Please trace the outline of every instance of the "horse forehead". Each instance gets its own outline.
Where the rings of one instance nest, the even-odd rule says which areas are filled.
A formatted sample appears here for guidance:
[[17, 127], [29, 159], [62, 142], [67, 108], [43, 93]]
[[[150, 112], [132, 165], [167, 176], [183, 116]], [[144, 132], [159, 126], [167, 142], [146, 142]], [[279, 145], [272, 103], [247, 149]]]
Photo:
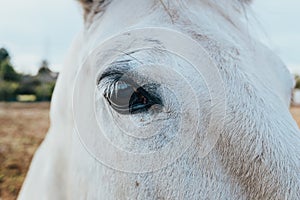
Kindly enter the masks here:
[[[243, 10], [243, 6], [244, 7], [252, 2], [252, 0], [222, 0], [218, 1], [214, 0], [179, 0], [175, 1], [171, 0], [152, 0], [150, 1], [139, 1], [135, 4], [134, 8], [137, 8], [139, 4], [146, 3], [144, 2], [150, 3], [153, 5], [160, 5], [167, 9], [170, 4], [177, 3], [185, 2], [189, 3], [198, 2], [204, 3], [214, 7], [221, 7], [225, 8], [230, 12], [228, 9], [229, 7], [233, 7], [234, 9]], [[116, 1], [117, 0], [93, 0], [95, 1], [87, 0], [79, 0], [79, 1], [82, 5], [84, 12], [84, 17], [86, 21], [89, 21], [93, 19], [93, 17], [99, 13], [105, 12], [109, 4], [117, 2], [120, 3], [122, 2], [120, 0]], [[124, 0], [123, 2], [126, 2], [126, 4], [130, 3], [130, 1], [128, 1]]]
[[[285, 100], [289, 98], [289, 94], [292, 86], [292, 82], [290, 74], [282, 62], [270, 51], [257, 42], [254, 44], [250, 41], [247, 42], [245, 38], [251, 36], [245, 28], [243, 31], [243, 25], [235, 24], [236, 21], [226, 17], [222, 17], [222, 13], [219, 13], [220, 17], [216, 17], [212, 18], [200, 12], [192, 14], [188, 12], [183, 14], [173, 26], [168, 19], [162, 19], [161, 17], [164, 11], [152, 12], [150, 16], [146, 15], [140, 18], [136, 17], [134, 13], [132, 15], [124, 14], [125, 11], [121, 11], [117, 8], [125, 3], [123, 2], [112, 1], [113, 3], [118, 5], [109, 9], [105, 14], [94, 21], [90, 33], [89, 38], [92, 42], [92, 46], [102, 42], [116, 33], [127, 30], [131, 26], [140, 28], [140, 27], [156, 25], [170, 27], [186, 33], [191, 37], [199, 42], [208, 52], [214, 58], [218, 57], [220, 60], [215, 60], [216, 64], [222, 64], [221, 59], [225, 58], [227, 59], [231, 57], [235, 60], [242, 59], [239, 65], [239, 70], [247, 72], [251, 72], [252, 75], [248, 78], [257, 77], [271, 87], [280, 96]], [[251, 49], [252, 58], [252, 62], [247, 64], [247, 54], [250, 48]], [[246, 55], [242, 58], [238, 54], [240, 53]], [[141, 10], [145, 8], [144, 5], [140, 4]], [[99, 42], [95, 42], [95, 37], [99, 38]], [[276, 82], [281, 84], [277, 87], [273, 87], [278, 84], [274, 83]], [[217, 31], [221, 27], [223, 31]], [[115, 21], [112, 26], [111, 21]], [[203, 9], [212, 9], [204, 7]], [[238, 38], [238, 40], [234, 40], [234, 38]], [[252, 45], [256, 47], [252, 49]], [[179, 13], [182, 12], [179, 8]], [[247, 35], [246, 37], [241, 35]]]

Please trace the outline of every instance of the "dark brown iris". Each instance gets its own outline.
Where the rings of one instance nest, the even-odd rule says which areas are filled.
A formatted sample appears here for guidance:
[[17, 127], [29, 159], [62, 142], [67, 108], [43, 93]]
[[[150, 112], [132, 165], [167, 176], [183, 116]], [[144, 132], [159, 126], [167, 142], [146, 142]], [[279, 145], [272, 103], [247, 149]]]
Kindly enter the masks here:
[[[114, 110], [121, 114], [134, 114], [148, 111], [153, 105], [162, 105], [162, 101], [161, 100], [158, 96], [157, 94], [153, 94], [154, 92], [153, 90], [158, 88], [152, 84], [148, 84], [144, 85], [141, 87], [133, 86], [133, 84], [130, 84], [124, 81], [119, 81], [115, 83], [115, 85], [113, 91], [108, 94], [104, 95], [109, 103]], [[151, 93], [146, 90], [147, 88], [152, 91], [151, 92]]]

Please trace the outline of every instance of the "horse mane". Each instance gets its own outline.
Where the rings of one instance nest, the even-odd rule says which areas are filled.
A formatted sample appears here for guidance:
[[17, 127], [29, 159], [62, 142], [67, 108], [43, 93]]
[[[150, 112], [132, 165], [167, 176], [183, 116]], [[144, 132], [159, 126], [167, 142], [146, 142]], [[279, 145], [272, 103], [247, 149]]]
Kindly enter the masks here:
[[[83, 8], [84, 13], [84, 17], [85, 21], [90, 21], [88, 20], [93, 18], [92, 17], [104, 11], [107, 6], [112, 0], [76, 0], [80, 2]], [[251, 0], [230, 0], [232, 4], [236, 7], [240, 7], [244, 8], [245, 6], [250, 4], [253, 1]], [[222, 1], [219, 0], [205, 0], [207, 1], [211, 3], [218, 4], [222, 4]], [[223, 0], [224, 3], [226, 4], [230, 3], [229, 0]], [[164, 0], [159, 0], [162, 1]]]
[[84, 18], [86, 22], [91, 14], [93, 15], [93, 16], [104, 11], [106, 6], [112, 1], [110, 0], [78, 0], [81, 4], [83, 8], [84, 14]]

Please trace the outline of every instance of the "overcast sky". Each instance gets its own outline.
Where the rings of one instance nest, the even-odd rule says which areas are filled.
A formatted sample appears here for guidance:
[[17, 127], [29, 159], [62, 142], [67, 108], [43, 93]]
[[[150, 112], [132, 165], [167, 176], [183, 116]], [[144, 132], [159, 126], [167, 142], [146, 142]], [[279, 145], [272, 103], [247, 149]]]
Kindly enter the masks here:
[[75, 0], [1, 0], [0, 13], [0, 23], [1, 27], [0, 36], [0, 46], [7, 48], [11, 55], [13, 64], [18, 69], [16, 70], [28, 73], [33, 73], [37, 72], [42, 59], [48, 59], [52, 68], [57, 71], [61, 69], [63, 61], [72, 40], [82, 27], [81, 11], [79, 6]]
[[[63, 60], [72, 40], [76, 34], [82, 27], [81, 11], [79, 5], [73, 0], [1, 0], [0, 13], [0, 47], [4, 47], [9, 50], [13, 63], [17, 70], [27, 73], [36, 73], [43, 58], [49, 60], [52, 69], [58, 71], [61, 69]], [[260, 26], [259, 30], [264, 30], [264, 32], [257, 31], [260, 39], [282, 58], [292, 72], [300, 72], [300, 0], [255, 0], [253, 6], [253, 11]]]

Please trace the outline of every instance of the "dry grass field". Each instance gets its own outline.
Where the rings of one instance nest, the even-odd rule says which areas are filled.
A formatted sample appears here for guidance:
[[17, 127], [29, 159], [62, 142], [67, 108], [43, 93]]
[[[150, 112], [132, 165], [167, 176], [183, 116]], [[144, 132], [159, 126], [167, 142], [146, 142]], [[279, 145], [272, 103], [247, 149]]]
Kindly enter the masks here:
[[43, 139], [49, 126], [49, 103], [0, 103], [0, 200], [7, 200], [16, 199], [18, 193], [22, 184], [29, 166], [32, 156]]
[[291, 110], [291, 112], [299, 127], [300, 129], [300, 107], [292, 107]]
[[[39, 145], [43, 139], [49, 126], [49, 118], [48, 114], [49, 110], [49, 103], [0, 103], [0, 200], [7, 200], [16, 199], [18, 193], [24, 179], [33, 155]], [[291, 111], [298, 123], [300, 128], [300, 107], [297, 108], [292, 108]]]

